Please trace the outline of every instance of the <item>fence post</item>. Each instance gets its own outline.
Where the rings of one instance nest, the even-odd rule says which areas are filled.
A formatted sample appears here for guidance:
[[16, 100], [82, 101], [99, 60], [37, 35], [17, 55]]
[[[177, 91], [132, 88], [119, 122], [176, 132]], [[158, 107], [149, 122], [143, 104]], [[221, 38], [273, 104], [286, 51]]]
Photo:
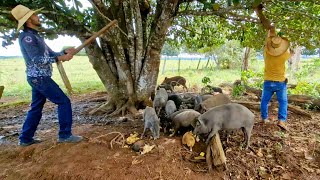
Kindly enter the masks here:
[[197, 66], [197, 70], [198, 70], [201, 60], [201, 58], [199, 58], [198, 65]]
[[210, 61], [210, 57], [209, 56], [205, 67], [207, 69]]
[[4, 86], [0, 86], [0, 100], [1, 98], [4, 90]]
[[165, 57], [163, 66], [162, 71], [162, 76], [164, 74], [166, 63], [167, 57]]

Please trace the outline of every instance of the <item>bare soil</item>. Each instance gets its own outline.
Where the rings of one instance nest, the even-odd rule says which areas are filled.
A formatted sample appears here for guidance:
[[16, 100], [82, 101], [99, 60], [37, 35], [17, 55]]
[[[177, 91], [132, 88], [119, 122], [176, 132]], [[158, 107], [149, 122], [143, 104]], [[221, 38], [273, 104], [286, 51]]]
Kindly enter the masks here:
[[[283, 132], [276, 125], [277, 110], [270, 109], [271, 119], [273, 120], [271, 124], [263, 124], [259, 122], [259, 112], [252, 110], [256, 115], [256, 121], [253, 131], [250, 148], [246, 150], [241, 149], [240, 145], [244, 135], [240, 130], [231, 136], [228, 143], [222, 139], [227, 159], [227, 170], [223, 171], [216, 170], [212, 173], [208, 173], [205, 160], [194, 162], [193, 157], [198, 156], [200, 152], [205, 152], [205, 147], [203, 143], [197, 143], [190, 153], [181, 143], [182, 134], [172, 138], [162, 133], [159, 140], [152, 140], [146, 137], [145, 140], [147, 144], [156, 146], [153, 150], [143, 155], [134, 151], [128, 146], [123, 147], [115, 143], [109, 144], [117, 134], [107, 134], [113, 132], [119, 132], [126, 138], [132, 133], [136, 132], [141, 134], [143, 130], [143, 122], [141, 118], [135, 119], [131, 117], [121, 118], [117, 117], [109, 118], [102, 116], [91, 116], [86, 113], [93, 107], [101, 104], [100, 100], [107, 95], [101, 92], [72, 97], [74, 123], [73, 128], [74, 133], [86, 137], [83, 142], [76, 144], [60, 144], [56, 143], [58, 125], [56, 115], [55, 106], [48, 102], [45, 106], [42, 119], [35, 137], [42, 139], [42, 143], [24, 147], [17, 146], [19, 132], [29, 105], [22, 105], [14, 107], [0, 108], [0, 179], [126, 179], [309, 179], [320, 179], [320, 112], [311, 112], [313, 119], [308, 118], [289, 112], [288, 119], [289, 132]], [[146, 135], [150, 136], [150, 132]]]

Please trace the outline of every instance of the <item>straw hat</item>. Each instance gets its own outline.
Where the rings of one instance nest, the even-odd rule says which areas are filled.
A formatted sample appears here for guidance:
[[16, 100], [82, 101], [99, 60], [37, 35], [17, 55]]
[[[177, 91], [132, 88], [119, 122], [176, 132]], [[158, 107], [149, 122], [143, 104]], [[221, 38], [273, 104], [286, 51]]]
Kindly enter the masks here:
[[18, 22], [17, 30], [18, 28], [18, 30], [21, 29], [21, 28], [26, 21], [35, 13], [43, 9], [44, 8], [42, 8], [35, 10], [31, 10], [28, 8], [22, 5], [17, 5], [16, 7], [12, 9], [11, 13]]
[[287, 38], [277, 36], [267, 37], [266, 49], [267, 53], [271, 55], [272, 56], [279, 56], [286, 52], [289, 47], [289, 42]]

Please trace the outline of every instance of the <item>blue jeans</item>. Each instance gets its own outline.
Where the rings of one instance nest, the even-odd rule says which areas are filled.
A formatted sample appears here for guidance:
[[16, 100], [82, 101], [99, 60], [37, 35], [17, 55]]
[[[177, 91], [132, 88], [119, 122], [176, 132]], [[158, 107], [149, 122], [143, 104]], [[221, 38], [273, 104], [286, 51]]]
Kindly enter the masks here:
[[42, 116], [43, 107], [47, 99], [54, 103], [58, 105], [59, 134], [59, 138], [67, 138], [72, 135], [71, 131], [72, 121], [72, 111], [71, 104], [70, 100], [59, 87], [50, 77], [44, 77], [27, 77], [27, 81], [32, 88], [32, 99], [31, 108], [28, 112], [24, 123], [22, 129], [22, 131], [19, 137], [20, 142], [27, 143], [32, 141], [36, 130]]
[[287, 117], [288, 100], [287, 95], [287, 86], [285, 82], [281, 82], [269, 81], [265, 80], [267, 81], [264, 81], [262, 96], [260, 109], [261, 113], [261, 118], [263, 119], [267, 119], [268, 117], [268, 104], [271, 99], [273, 94], [276, 93], [277, 98], [279, 105], [278, 116], [278, 120], [285, 121], [286, 121]]

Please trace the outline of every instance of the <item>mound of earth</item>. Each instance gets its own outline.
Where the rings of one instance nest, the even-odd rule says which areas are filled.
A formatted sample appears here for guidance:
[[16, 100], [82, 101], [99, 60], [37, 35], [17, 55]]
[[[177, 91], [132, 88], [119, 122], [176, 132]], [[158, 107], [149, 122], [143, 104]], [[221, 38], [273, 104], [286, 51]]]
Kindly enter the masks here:
[[[251, 140], [251, 146], [247, 151], [239, 148], [244, 136], [240, 130], [231, 135], [227, 144], [223, 138], [222, 140], [227, 160], [227, 171], [215, 171], [211, 174], [207, 172], [207, 165], [205, 160], [193, 162], [192, 158], [205, 150], [203, 143], [198, 143], [191, 152], [181, 144], [181, 134], [171, 138], [162, 132], [160, 139], [154, 140], [149, 139], [150, 131], [145, 139], [146, 143], [156, 147], [149, 152], [142, 155], [128, 147], [111, 142], [116, 135], [111, 132], [121, 133], [126, 138], [133, 132], [143, 133], [143, 123], [141, 119], [106, 118], [102, 116], [90, 116], [82, 112], [88, 112], [91, 107], [97, 106], [106, 95], [102, 92], [71, 97], [74, 114], [74, 133], [86, 137], [83, 142], [76, 144], [58, 144], [56, 140], [57, 128], [57, 120], [53, 104], [47, 102], [44, 109], [42, 121], [35, 136], [42, 139], [42, 143], [24, 147], [17, 146], [19, 132], [29, 105], [21, 105], [17, 107], [9, 107], [0, 109], [0, 179], [132, 179], [257, 179], [320, 179], [320, 114], [311, 112], [314, 118], [310, 119], [289, 112], [288, 120], [290, 132], [283, 132], [275, 125], [276, 121], [269, 124], [263, 124], [259, 122], [259, 112], [255, 112], [256, 119]], [[271, 118], [276, 119], [277, 110], [270, 109]]]

